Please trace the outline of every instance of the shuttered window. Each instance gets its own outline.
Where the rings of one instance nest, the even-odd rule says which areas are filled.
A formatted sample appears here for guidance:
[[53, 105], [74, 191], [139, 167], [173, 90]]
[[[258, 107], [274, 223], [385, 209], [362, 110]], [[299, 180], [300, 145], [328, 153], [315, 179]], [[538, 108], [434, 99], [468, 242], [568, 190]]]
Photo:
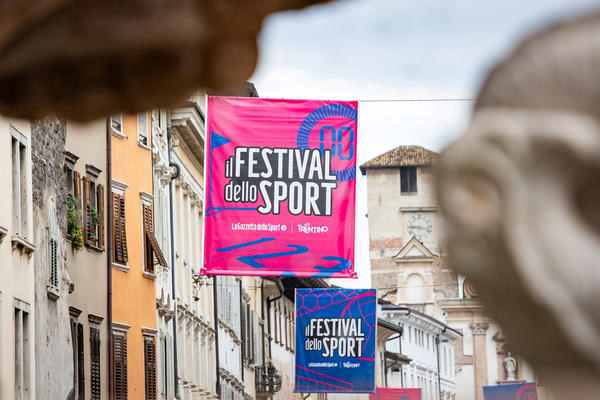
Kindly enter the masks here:
[[54, 239], [49, 239], [48, 248], [48, 259], [50, 266], [50, 273], [49, 282], [50, 286], [55, 287], [53, 288], [58, 288], [58, 268], [57, 241]]
[[249, 304], [243, 304], [242, 307], [242, 326], [243, 330], [242, 334], [243, 340], [243, 354], [244, 360], [248, 365], [255, 363], [255, 349], [257, 345], [255, 342], [256, 341], [255, 334], [255, 315]]
[[113, 364], [112, 379], [113, 377], [112, 400], [127, 400], [128, 396], [127, 389], [128, 389], [127, 358], [127, 337], [125, 332], [113, 331], [112, 346]]
[[156, 352], [156, 337], [145, 334], [143, 338], [144, 342], [144, 363], [145, 385], [145, 400], [157, 400], [157, 375], [156, 371], [157, 367]]
[[90, 378], [91, 400], [101, 400], [101, 343], [99, 326], [90, 326]]
[[117, 193], [112, 193], [112, 204], [113, 208], [112, 212], [113, 248], [113, 261], [122, 265], [126, 265], [128, 261], [127, 241], [126, 236], [125, 205], [125, 196]]
[[102, 185], [98, 184], [88, 177], [82, 177], [83, 193], [83, 210], [82, 214], [83, 218], [83, 231], [85, 244], [100, 249], [104, 249], [104, 189]]
[[85, 360], [84, 347], [84, 335], [83, 326], [80, 322], [77, 325], [77, 384], [78, 400], [85, 400], [85, 368], [84, 364]]
[[144, 238], [145, 271], [149, 273], [155, 273], [155, 266], [157, 263], [167, 268], [166, 260], [159, 245], [154, 233], [153, 212], [152, 204], [142, 204], [143, 214]]

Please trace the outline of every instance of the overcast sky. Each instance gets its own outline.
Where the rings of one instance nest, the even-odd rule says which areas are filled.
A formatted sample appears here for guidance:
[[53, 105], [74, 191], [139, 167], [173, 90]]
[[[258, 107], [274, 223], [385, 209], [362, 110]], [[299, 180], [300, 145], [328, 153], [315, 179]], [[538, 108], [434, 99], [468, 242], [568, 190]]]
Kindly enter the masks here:
[[[324, 6], [316, 6], [303, 11], [277, 14], [268, 19], [260, 40], [261, 59], [253, 79], [261, 97], [323, 99], [369, 100], [449, 98], [454, 99], [472, 98], [488, 68], [512, 46], [524, 33], [560, 16], [581, 12], [595, 5], [600, 7], [600, 1], [582, 0], [504, 0], [500, 1], [462, 0], [340, 0]], [[400, 145], [421, 145], [437, 151], [458, 135], [467, 122], [470, 102], [375, 102], [365, 101], [360, 103], [359, 122], [359, 164], [363, 163], [381, 153]], [[345, 286], [369, 286], [368, 234], [365, 179], [358, 179], [357, 243], [356, 266], [360, 281], [336, 281]]]

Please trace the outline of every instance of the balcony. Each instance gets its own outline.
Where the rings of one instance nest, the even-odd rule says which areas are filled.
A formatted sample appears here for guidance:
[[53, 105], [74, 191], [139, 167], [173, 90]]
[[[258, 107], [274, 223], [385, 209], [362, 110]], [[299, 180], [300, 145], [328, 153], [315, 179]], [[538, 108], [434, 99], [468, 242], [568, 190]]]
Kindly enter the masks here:
[[256, 394], [265, 396], [271, 395], [276, 393], [281, 390], [282, 383], [282, 379], [280, 374], [278, 370], [270, 363], [265, 366], [257, 366], [255, 370]]

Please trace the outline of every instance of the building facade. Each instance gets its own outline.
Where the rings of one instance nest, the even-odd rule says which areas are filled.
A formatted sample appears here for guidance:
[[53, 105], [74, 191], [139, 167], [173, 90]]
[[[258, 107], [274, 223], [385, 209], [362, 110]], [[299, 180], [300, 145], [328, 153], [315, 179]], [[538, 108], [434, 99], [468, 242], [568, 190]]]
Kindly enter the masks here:
[[108, 200], [110, 195], [107, 166], [107, 146], [109, 138], [107, 121], [103, 119], [88, 124], [66, 123], [66, 138], [63, 175], [66, 195], [64, 215], [66, 220], [65, 232], [66, 242], [64, 263], [69, 286], [68, 304], [69, 308], [68, 322], [70, 327], [71, 349], [73, 367], [72, 398], [98, 400], [109, 399], [108, 384], [109, 321], [108, 308], [108, 264], [111, 246], [108, 240]]
[[174, 256], [176, 320], [177, 364], [177, 382], [181, 399], [204, 398], [218, 398], [217, 365], [217, 327], [215, 319], [215, 280], [199, 276], [202, 257], [202, 231], [203, 221], [202, 208], [204, 192], [203, 186], [204, 142], [205, 138], [203, 106], [205, 96], [200, 95], [193, 97], [176, 109], [172, 110], [169, 116], [171, 148], [170, 160], [177, 170], [177, 178], [172, 182], [173, 204]]
[[2, 152], [0, 172], [0, 180], [5, 193], [2, 197], [0, 208], [0, 253], [2, 278], [0, 282], [0, 398], [5, 399], [32, 400], [36, 398], [35, 369], [36, 358], [34, 346], [35, 328], [35, 282], [33, 254], [35, 250], [34, 239], [32, 195], [31, 126], [28, 122], [14, 120], [0, 119], [0, 127], [2, 144], [0, 148]]
[[401, 327], [403, 332], [396, 339], [386, 341], [385, 349], [389, 352], [406, 356], [411, 360], [405, 365], [400, 363], [387, 369], [385, 379], [387, 387], [400, 387], [421, 388], [423, 400], [458, 400], [457, 393], [454, 347], [457, 341], [462, 339], [460, 333], [439, 320], [411, 308], [390, 304], [383, 304], [381, 307], [380, 318]]
[[65, 268], [66, 250], [64, 237], [66, 233], [65, 192], [63, 176], [66, 124], [54, 117], [32, 122], [31, 146], [32, 150], [32, 187], [34, 242], [36, 249], [33, 256], [35, 276], [35, 311], [36, 319], [34, 340], [36, 359], [35, 367], [36, 395], [41, 398], [52, 398], [65, 399], [73, 390], [74, 359], [72, 355], [72, 341], [68, 303], [70, 287], [70, 277]]
[[[361, 172], [367, 176], [371, 271], [373, 287], [379, 289], [379, 297], [395, 305], [402, 305], [444, 322], [461, 334], [461, 338], [455, 341], [455, 374], [450, 375], [456, 379], [456, 398], [463, 400], [483, 400], [483, 386], [507, 383], [503, 360], [508, 354], [501, 331], [485, 314], [470, 283], [450, 270], [446, 264], [441, 228], [443, 223], [433, 189], [433, 165], [438, 157], [437, 153], [418, 146], [400, 146], [369, 161], [361, 166]], [[512, 381], [536, 382], [535, 376], [523, 361], [514, 356], [518, 361], [519, 367], [517, 375]]]
[[158, 327], [155, 304], [156, 298], [155, 284], [157, 265], [166, 266], [166, 261], [157, 243], [154, 230], [152, 143], [150, 116], [147, 112], [136, 115], [114, 115], [110, 118], [111, 140], [111, 189], [112, 287], [112, 324], [111, 341], [112, 347], [111, 396], [113, 400], [142, 399], [152, 400], [158, 397], [157, 360]]

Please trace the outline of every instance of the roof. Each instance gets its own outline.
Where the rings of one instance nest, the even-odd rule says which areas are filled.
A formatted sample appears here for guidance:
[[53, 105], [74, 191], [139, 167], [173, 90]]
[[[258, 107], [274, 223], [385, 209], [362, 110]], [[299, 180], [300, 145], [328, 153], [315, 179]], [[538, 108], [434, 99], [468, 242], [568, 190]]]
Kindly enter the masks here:
[[399, 334], [402, 335], [404, 329], [400, 326], [381, 318], [378, 318], [377, 323], [380, 326]]
[[388, 301], [382, 299], [378, 299], [378, 304], [380, 304], [382, 311], [401, 311], [406, 312], [406, 315], [414, 314], [426, 320], [439, 326], [442, 330], [442, 332], [450, 332], [458, 336], [463, 336], [462, 332], [459, 331], [453, 328], [441, 321], [431, 316], [409, 307], [400, 305], [393, 304]]
[[360, 166], [361, 171], [363, 175], [365, 174], [367, 169], [373, 169], [396, 168], [406, 166], [428, 166], [433, 164], [439, 157], [439, 153], [432, 151], [420, 146], [407, 146], [403, 145], [395, 148], [372, 159]]

